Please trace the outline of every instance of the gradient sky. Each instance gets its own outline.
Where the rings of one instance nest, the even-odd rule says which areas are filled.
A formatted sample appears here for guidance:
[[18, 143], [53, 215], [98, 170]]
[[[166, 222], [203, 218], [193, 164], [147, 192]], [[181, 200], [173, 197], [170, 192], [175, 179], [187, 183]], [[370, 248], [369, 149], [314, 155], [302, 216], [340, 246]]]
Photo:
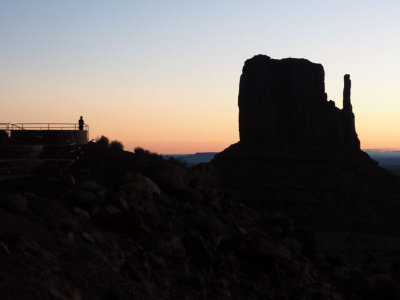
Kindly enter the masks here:
[[350, 73], [352, 81], [352, 103], [356, 118], [356, 127], [363, 148], [400, 148], [400, 1], [198, 1], [142, 1], [0, 0], [0, 122], [76, 122], [81, 114], [90, 126], [91, 139], [103, 135], [123, 142], [127, 151], [139, 146], [160, 153], [185, 153], [219, 151], [238, 141], [238, 114], [237, 101], [239, 78], [244, 61], [257, 54], [265, 54], [275, 58], [302, 57], [324, 65], [327, 96], [334, 101], [338, 107], [342, 107], [343, 74]]

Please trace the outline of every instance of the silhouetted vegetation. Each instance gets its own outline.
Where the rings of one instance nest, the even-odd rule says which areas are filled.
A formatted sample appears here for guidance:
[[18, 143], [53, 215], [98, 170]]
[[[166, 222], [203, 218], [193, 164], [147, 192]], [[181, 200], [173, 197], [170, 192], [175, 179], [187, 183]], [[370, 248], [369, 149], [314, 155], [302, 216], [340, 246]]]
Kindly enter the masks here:
[[108, 147], [109, 145], [109, 139], [103, 135], [101, 137], [96, 139], [96, 143], [97, 143], [104, 146]]
[[142, 157], [144, 157], [156, 159], [163, 159], [163, 157], [157, 153], [153, 152], [149, 152], [151, 151], [145, 149], [141, 147], [136, 147], [134, 148], [134, 152], [137, 156]]
[[150, 155], [151, 153], [150, 151], [145, 149], [141, 147], [135, 147], [134, 149], [134, 153], [138, 155]]
[[114, 140], [115, 141], [111, 141], [110, 145], [111, 149], [116, 150], [123, 150], [124, 146], [123, 145], [120, 141]]
[[136, 147], [134, 148], [134, 152], [138, 157], [139, 158], [148, 159], [157, 160], [155, 161], [163, 160], [168, 161], [172, 163], [177, 164], [183, 167], [186, 167], [186, 163], [184, 161], [170, 157], [166, 159], [165, 157], [157, 153], [153, 152], [152, 152], [141, 147]]
[[123, 150], [124, 146], [123, 146], [122, 142], [118, 141], [119, 140], [114, 140], [110, 142], [109, 138], [103, 135], [100, 137], [96, 138], [96, 143], [105, 147], [109, 147], [114, 150]]

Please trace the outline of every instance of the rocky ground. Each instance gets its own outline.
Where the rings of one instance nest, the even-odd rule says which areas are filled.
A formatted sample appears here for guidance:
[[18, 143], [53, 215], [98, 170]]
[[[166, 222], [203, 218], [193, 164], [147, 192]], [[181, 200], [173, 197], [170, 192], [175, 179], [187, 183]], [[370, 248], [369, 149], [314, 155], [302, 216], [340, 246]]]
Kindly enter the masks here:
[[[316, 253], [312, 262], [323, 269], [327, 266], [333, 280], [341, 281], [359, 293], [365, 293], [360, 299], [398, 299], [394, 286], [400, 286], [399, 268], [400, 254], [400, 178], [383, 169], [365, 153], [358, 149], [332, 147], [304, 149], [283, 145], [280, 149], [279, 145], [251, 144], [241, 142], [230, 147], [216, 156], [213, 164], [220, 175], [222, 184], [235, 200], [244, 203], [262, 215], [269, 216], [274, 213], [281, 213], [293, 219], [298, 229], [306, 229], [314, 232], [316, 240]], [[365, 286], [370, 286], [374, 280], [386, 280], [387, 290], [392, 290], [394, 295], [383, 297], [380, 291], [366, 292]]]
[[[35, 177], [1, 182], [0, 215], [0, 299], [281, 299], [396, 299], [396, 278], [380, 270], [368, 272], [349, 260], [341, 261], [337, 256], [341, 245], [349, 242], [342, 236], [331, 236], [338, 248], [325, 244], [311, 231], [298, 230], [290, 219], [279, 213], [261, 217], [230, 196], [219, 187], [213, 167], [207, 163], [188, 168], [173, 160], [164, 160], [159, 156], [144, 151], [133, 153], [115, 150], [91, 142], [83, 148], [81, 158], [60, 177]], [[327, 249], [339, 249], [335, 253], [323, 252]], [[399, 266], [391, 264], [392, 268], [399, 270]]]

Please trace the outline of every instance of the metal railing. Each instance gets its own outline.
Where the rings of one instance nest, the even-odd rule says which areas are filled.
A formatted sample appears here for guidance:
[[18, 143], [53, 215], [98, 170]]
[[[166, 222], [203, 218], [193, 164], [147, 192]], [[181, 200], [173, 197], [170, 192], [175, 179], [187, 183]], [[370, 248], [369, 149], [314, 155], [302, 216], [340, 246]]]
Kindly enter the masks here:
[[[10, 136], [10, 132], [14, 130], [69, 130], [79, 130], [79, 124], [73, 123], [0, 123], [0, 130], [5, 130]], [[89, 133], [89, 125], [85, 124], [83, 126], [83, 130], [85, 130]]]
[[[30, 176], [51, 170], [62, 170], [69, 166], [77, 159], [81, 147], [73, 140], [81, 134], [74, 134], [74, 131], [80, 131], [79, 124], [71, 123], [0, 123], [0, 131], [6, 132], [10, 140], [4, 145], [18, 148], [18, 147], [29, 145], [34, 145], [38, 144], [28, 138], [35, 138], [47, 135], [46, 131], [60, 131], [65, 130], [66, 132], [59, 135], [62, 139], [66, 139], [70, 135], [72, 139], [68, 139], [68, 144], [45, 144], [50, 145], [45, 152], [40, 153], [31, 158], [26, 158], [22, 152], [21, 157], [13, 158], [0, 157], [0, 180], [18, 177], [23, 177]], [[12, 143], [20, 139], [18, 131], [26, 131], [25, 134], [21, 132], [22, 136], [27, 135], [28, 139], [23, 143]], [[82, 131], [86, 131], [88, 138], [89, 132], [89, 126], [85, 123]], [[50, 133], [50, 136], [57, 136], [58, 132], [54, 134]], [[17, 136], [11, 141], [13, 134]], [[40, 138], [41, 144], [44, 143]], [[33, 131], [32, 133], [27, 131]], [[81, 136], [86, 136], [85, 134]]]
[[[11, 130], [79, 130], [79, 124], [73, 123], [0, 123], [0, 129], [3, 129], [8, 131]], [[88, 132], [88, 126], [89, 125], [85, 124], [83, 126], [83, 130], [87, 130]]]

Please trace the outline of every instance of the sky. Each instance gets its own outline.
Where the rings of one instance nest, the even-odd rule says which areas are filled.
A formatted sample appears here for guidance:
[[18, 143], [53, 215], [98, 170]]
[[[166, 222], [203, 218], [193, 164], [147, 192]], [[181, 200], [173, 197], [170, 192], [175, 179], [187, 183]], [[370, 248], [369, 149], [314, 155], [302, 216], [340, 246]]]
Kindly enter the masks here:
[[120, 140], [129, 151], [139, 146], [158, 153], [171, 154], [221, 151], [239, 140], [237, 100], [240, 74], [245, 60], [257, 54], [264, 54], [277, 59], [288, 57], [306, 58], [324, 66], [326, 91], [338, 107], [342, 107], [343, 75], [349, 73], [352, 80], [352, 104], [356, 119], [356, 128], [363, 148], [400, 148], [400, 55], [400, 1], [323, 1], [285, 1], [165, 0], [161, 1], [47, 0], [0, 0], [0, 123], [45, 122], [76, 123], [81, 115], [89, 126], [91, 139], [104, 135], [111, 140]]

